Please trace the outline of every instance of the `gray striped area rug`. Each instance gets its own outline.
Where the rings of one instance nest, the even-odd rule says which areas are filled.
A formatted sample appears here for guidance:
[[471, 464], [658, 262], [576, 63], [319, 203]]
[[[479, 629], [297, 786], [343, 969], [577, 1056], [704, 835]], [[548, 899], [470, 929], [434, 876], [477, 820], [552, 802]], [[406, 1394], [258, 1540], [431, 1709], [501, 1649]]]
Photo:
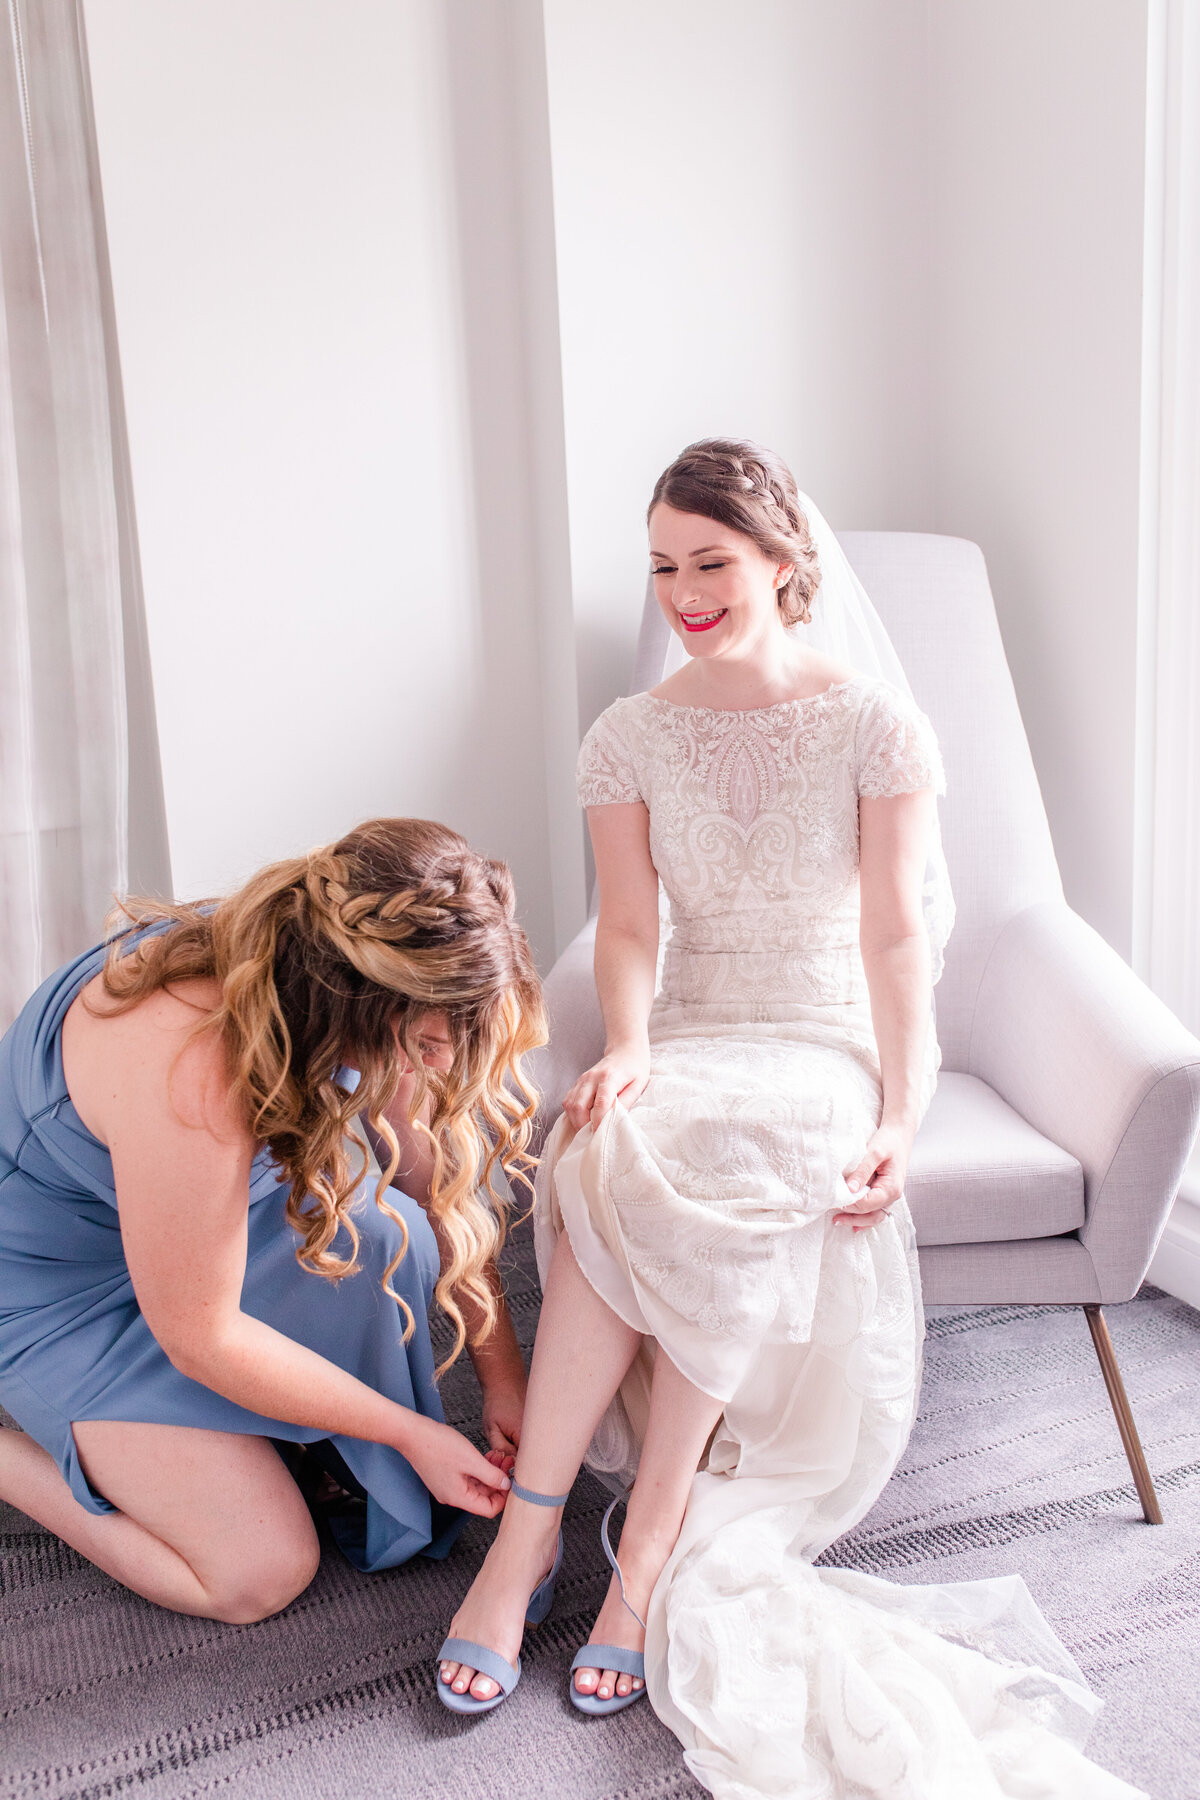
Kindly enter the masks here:
[[[171, 1615], [135, 1598], [13, 1510], [0, 1505], [0, 1796], [98, 1800], [129, 1794], [164, 1800], [228, 1794], [235, 1800], [363, 1800], [364, 1795], [465, 1800], [681, 1800], [702, 1794], [681, 1764], [677, 1745], [644, 1702], [603, 1723], [577, 1714], [564, 1695], [570, 1657], [585, 1638], [607, 1581], [597, 1530], [604, 1497], [597, 1482], [582, 1476], [567, 1512], [560, 1596], [550, 1622], [526, 1637], [521, 1685], [508, 1703], [480, 1720], [461, 1721], [435, 1702], [431, 1662], [456, 1604], [486, 1548], [490, 1528], [472, 1521], [451, 1558], [362, 1578], [329, 1547], [311, 1589], [277, 1618], [240, 1628]], [[1084, 1319], [1078, 1308], [944, 1310], [931, 1318], [921, 1416], [903, 1463], [871, 1515], [824, 1559], [910, 1583], [1019, 1572], [1106, 1702], [1090, 1753], [1159, 1800], [1196, 1800], [1200, 1792], [1195, 1693], [1200, 1646], [1200, 1314], [1149, 1287], [1108, 1318], [1164, 1508], [1164, 1527], [1143, 1525]], [[527, 1346], [536, 1320], [537, 1290], [527, 1228], [507, 1259], [512, 1308]], [[444, 1384], [448, 1416], [469, 1429], [478, 1397], [465, 1365]]]

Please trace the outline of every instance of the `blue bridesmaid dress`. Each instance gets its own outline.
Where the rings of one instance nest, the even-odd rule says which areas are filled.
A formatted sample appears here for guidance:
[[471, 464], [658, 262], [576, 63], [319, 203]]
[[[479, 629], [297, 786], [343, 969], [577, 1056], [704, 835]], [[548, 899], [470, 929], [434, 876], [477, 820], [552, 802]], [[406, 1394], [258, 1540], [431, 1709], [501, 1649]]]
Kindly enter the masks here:
[[[52, 1454], [77, 1500], [92, 1513], [113, 1509], [90, 1485], [80, 1463], [72, 1431], [73, 1421], [110, 1420], [172, 1424], [332, 1447], [331, 1464], [366, 1494], [365, 1515], [330, 1520], [342, 1550], [364, 1572], [395, 1566], [417, 1553], [444, 1558], [462, 1523], [462, 1514], [435, 1502], [412, 1466], [389, 1447], [256, 1415], [177, 1371], [166, 1357], [140, 1313], [123, 1253], [112, 1167], [107, 1149], [85, 1128], [68, 1095], [61, 1056], [61, 1025], [72, 1000], [102, 966], [108, 948], [102, 944], [57, 971], [36, 992], [0, 1042], [0, 1401], [22, 1428]], [[409, 1248], [392, 1281], [412, 1310], [416, 1328], [405, 1345], [401, 1312], [381, 1288], [381, 1275], [399, 1243], [399, 1228], [376, 1209], [370, 1182], [354, 1208], [361, 1243], [359, 1272], [336, 1283], [304, 1270], [295, 1260], [297, 1238], [286, 1218], [287, 1186], [265, 1148], [253, 1161], [249, 1191], [249, 1238], [241, 1308], [405, 1406], [441, 1422], [427, 1315], [439, 1269], [433, 1232], [419, 1204], [392, 1188], [388, 1199], [408, 1224]]]

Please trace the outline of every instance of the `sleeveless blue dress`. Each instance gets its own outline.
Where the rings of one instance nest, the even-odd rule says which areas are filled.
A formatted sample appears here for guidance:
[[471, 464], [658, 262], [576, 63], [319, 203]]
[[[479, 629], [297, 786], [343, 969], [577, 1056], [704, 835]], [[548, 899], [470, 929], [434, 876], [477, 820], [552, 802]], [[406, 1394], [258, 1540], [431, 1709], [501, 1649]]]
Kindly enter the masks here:
[[[0, 1401], [22, 1428], [53, 1455], [78, 1502], [94, 1513], [113, 1509], [90, 1485], [80, 1464], [71, 1426], [78, 1419], [174, 1424], [333, 1447], [332, 1464], [366, 1494], [365, 1516], [330, 1520], [342, 1550], [364, 1572], [395, 1566], [417, 1553], [444, 1558], [462, 1523], [462, 1514], [435, 1502], [412, 1466], [391, 1447], [258, 1416], [177, 1371], [166, 1357], [140, 1313], [123, 1253], [111, 1159], [106, 1148], [85, 1128], [68, 1095], [61, 1056], [61, 1024], [74, 997], [102, 967], [108, 947], [101, 944], [60, 969], [37, 990], [0, 1042]], [[408, 1224], [409, 1250], [392, 1278], [415, 1317], [415, 1329], [405, 1345], [402, 1315], [380, 1286], [383, 1271], [399, 1244], [399, 1228], [376, 1209], [370, 1183], [355, 1208], [361, 1243], [359, 1271], [336, 1284], [302, 1269], [295, 1257], [297, 1238], [285, 1217], [288, 1186], [265, 1148], [253, 1161], [249, 1193], [249, 1237], [241, 1308], [405, 1406], [442, 1422], [427, 1315], [439, 1269], [435, 1236], [419, 1204], [392, 1188], [388, 1199]]]

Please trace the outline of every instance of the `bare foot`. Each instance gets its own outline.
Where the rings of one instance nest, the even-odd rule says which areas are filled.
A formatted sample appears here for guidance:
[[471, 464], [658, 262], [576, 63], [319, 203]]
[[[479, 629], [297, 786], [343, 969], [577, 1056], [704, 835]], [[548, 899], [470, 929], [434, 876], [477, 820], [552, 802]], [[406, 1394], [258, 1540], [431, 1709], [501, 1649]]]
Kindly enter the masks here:
[[[515, 1667], [525, 1628], [525, 1615], [531, 1593], [553, 1566], [559, 1521], [559, 1512], [518, 1504], [514, 1509], [511, 1497], [501, 1518], [501, 1526], [480, 1570], [452, 1622], [448, 1636], [465, 1638], [491, 1649]], [[445, 1660], [439, 1667], [440, 1679], [459, 1695], [469, 1691], [473, 1698], [487, 1700], [500, 1692], [497, 1682], [468, 1665]]]

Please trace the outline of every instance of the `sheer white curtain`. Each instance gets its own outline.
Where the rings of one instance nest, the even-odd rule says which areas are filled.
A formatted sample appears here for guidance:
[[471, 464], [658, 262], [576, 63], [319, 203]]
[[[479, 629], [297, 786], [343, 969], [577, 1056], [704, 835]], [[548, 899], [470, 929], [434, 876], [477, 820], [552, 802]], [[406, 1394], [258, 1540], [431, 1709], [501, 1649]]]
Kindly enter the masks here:
[[0, 1029], [47, 971], [98, 937], [112, 896], [132, 889], [169, 893], [170, 873], [82, 15], [81, 0], [0, 0], [6, 10], [0, 35]]
[[1156, 0], [1151, 9], [1148, 109], [1146, 339], [1140, 729], [1141, 744], [1138, 961], [1150, 984], [1192, 1030], [1200, 1033], [1200, 4], [1195, 0]]

